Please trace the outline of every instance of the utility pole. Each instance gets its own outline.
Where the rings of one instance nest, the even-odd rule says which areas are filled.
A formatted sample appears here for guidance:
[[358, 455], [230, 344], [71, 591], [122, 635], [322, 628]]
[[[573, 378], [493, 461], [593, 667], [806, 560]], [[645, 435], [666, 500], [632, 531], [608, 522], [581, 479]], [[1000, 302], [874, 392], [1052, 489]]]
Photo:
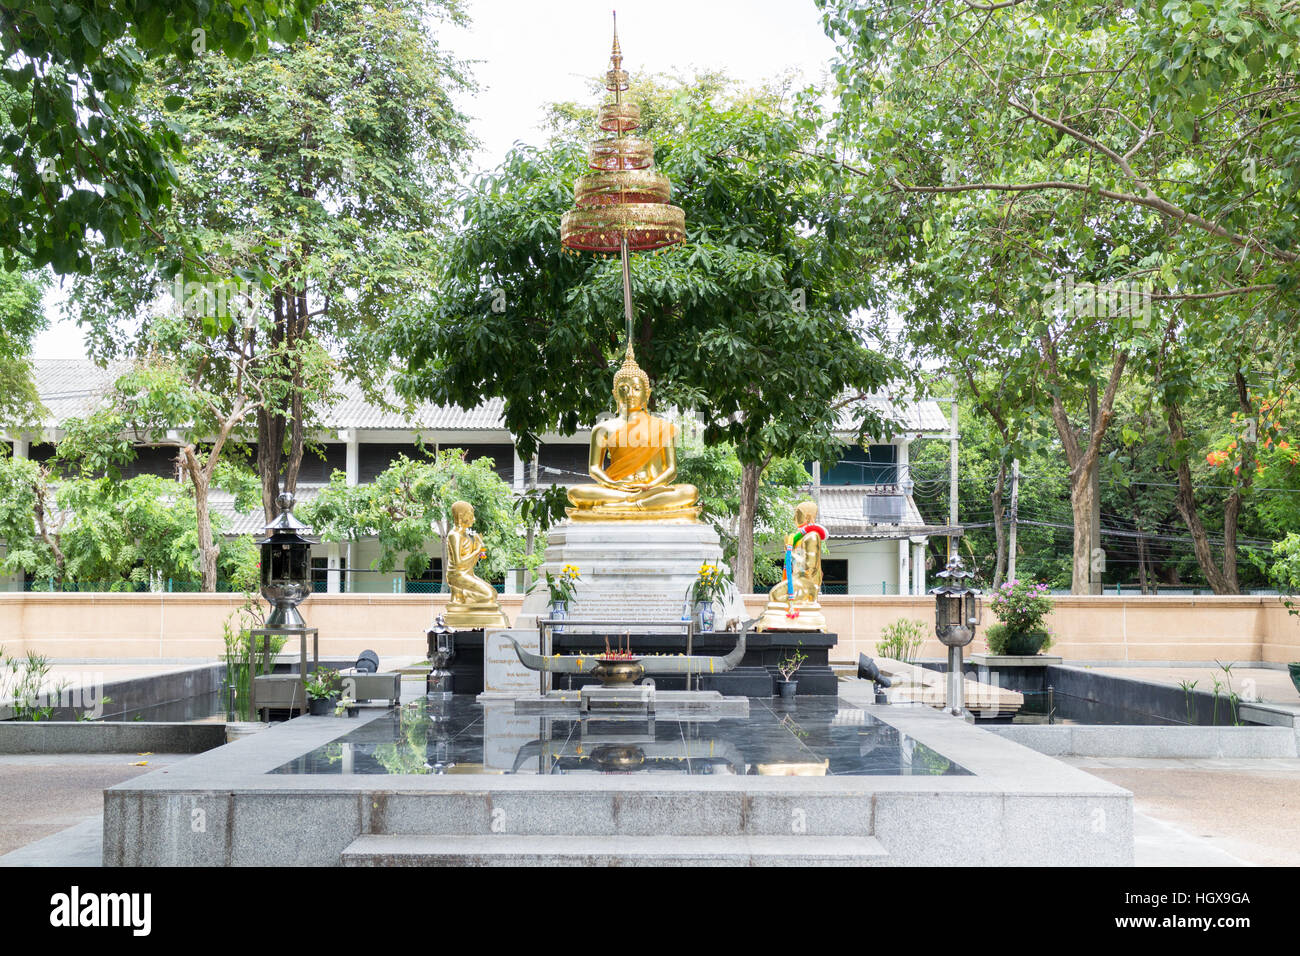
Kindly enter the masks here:
[[[528, 464], [528, 475], [527, 488], [530, 493], [536, 490], [538, 479], [538, 461], [540, 454], [539, 446], [532, 459]], [[525, 553], [527, 557], [531, 557], [534, 550], [534, 531], [531, 522], [526, 531]], [[526, 576], [525, 587], [525, 593], [533, 582], [533, 575], [530, 571]]]
[[1019, 478], [1019, 459], [1014, 459], [1012, 465], [1012, 472], [1009, 519], [1010, 523], [1008, 545], [1008, 567], [1007, 580], [1014, 580], [1016, 575], [1017, 533]]
[[[1089, 594], [1102, 594], [1102, 571], [1104, 556], [1102, 549], [1100, 530], [1100, 461], [1094, 465], [1090, 481], [1091, 505], [1088, 530], [1089, 548]], [[1090, 432], [1099, 426], [1098, 388], [1095, 380], [1090, 387], [1089, 396], [1089, 410]]]
[[954, 543], [952, 530], [958, 523], [958, 384], [955, 376], [952, 380], [953, 396], [951, 402], [950, 425], [950, 470], [949, 513], [948, 558], [954, 555]]

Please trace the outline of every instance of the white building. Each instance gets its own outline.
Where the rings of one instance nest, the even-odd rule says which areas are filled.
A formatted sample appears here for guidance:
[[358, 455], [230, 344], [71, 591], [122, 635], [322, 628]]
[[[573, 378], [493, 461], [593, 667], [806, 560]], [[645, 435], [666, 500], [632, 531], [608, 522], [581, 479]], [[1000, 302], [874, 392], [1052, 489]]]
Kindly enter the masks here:
[[[910, 493], [908, 462], [910, 443], [922, 437], [949, 437], [949, 422], [933, 400], [906, 405], [880, 404], [876, 407], [905, 424], [904, 432], [862, 448], [847, 445], [839, 464], [828, 470], [809, 462], [813, 479], [810, 492], [820, 504], [820, 519], [831, 535], [830, 554], [824, 564], [826, 593], [925, 593], [924, 547], [928, 537], [948, 529], [925, 524]], [[367, 402], [356, 385], [344, 385], [340, 402], [320, 410], [321, 428], [314, 436], [324, 455], [305, 454], [296, 491], [300, 503], [314, 497], [337, 469], [351, 485], [369, 482], [401, 454], [417, 457], [417, 437], [430, 449], [463, 448], [469, 459], [492, 458], [496, 472], [521, 493], [529, 483], [531, 463], [519, 459], [512, 434], [503, 426], [501, 401], [492, 399], [472, 410], [422, 404], [409, 416]], [[62, 437], [59, 422], [93, 412], [123, 367], [102, 368], [84, 360], [43, 360], [35, 363], [35, 381], [47, 414], [38, 431], [0, 436], [18, 457], [47, 460]], [[382, 592], [435, 590], [441, 580], [440, 543], [432, 533], [427, 547], [435, 562], [424, 579], [408, 581], [402, 571], [379, 573], [370, 569], [378, 553], [378, 542], [322, 543], [314, 548], [313, 563], [320, 591]], [[541, 485], [587, 481], [588, 431], [568, 436], [543, 435], [536, 463], [536, 482]], [[230, 496], [217, 490], [212, 497], [213, 512], [224, 515], [228, 534], [259, 533], [264, 523], [262, 512], [236, 513]], [[125, 475], [148, 473], [170, 476], [176, 471], [171, 449], [144, 447]], [[0, 589], [17, 590], [26, 586], [20, 578], [0, 579]], [[848, 441], [857, 432], [846, 411], [842, 431]]]

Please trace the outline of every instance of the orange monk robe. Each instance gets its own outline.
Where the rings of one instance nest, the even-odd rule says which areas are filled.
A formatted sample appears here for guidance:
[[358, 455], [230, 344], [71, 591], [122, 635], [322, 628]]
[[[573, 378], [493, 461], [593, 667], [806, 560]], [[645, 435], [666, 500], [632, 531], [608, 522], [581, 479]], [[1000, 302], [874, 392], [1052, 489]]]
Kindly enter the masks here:
[[609, 457], [609, 463], [604, 470], [611, 480], [620, 481], [644, 474], [647, 468], [662, 451], [664, 446], [675, 441], [676, 425], [647, 415], [633, 427], [626, 425], [607, 441], [604, 449]]

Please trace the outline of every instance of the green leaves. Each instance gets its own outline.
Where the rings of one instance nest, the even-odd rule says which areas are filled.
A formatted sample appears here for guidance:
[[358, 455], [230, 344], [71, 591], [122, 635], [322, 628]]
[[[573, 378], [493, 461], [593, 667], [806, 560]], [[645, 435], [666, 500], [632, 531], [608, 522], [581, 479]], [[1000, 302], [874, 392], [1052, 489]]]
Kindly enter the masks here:
[[[298, 32], [316, 0], [259, 1], [212, 5], [209, 0], [186, 0], [161, 6], [148, 0], [62, 2], [58, 0], [39, 0], [0, 11], [0, 63], [23, 65], [5, 69], [0, 99], [18, 140], [8, 140], [0, 164], [0, 247], [5, 250], [4, 268], [13, 269], [19, 254], [38, 267], [50, 264], [59, 273], [87, 273], [92, 265], [95, 233], [133, 239], [166, 203], [177, 181], [170, 161], [180, 146], [174, 135], [140, 108], [135, 98], [147, 62], [192, 61], [204, 47], [190, 36], [210, 32], [238, 38], [237, 52], [246, 56], [266, 47], [268, 30]], [[163, 253], [172, 271], [198, 250], [182, 242]], [[97, 204], [93, 220], [83, 206], [81, 182], [103, 187], [103, 194], [91, 192]]]
[[[674, 183], [674, 201], [685, 208], [688, 238], [684, 246], [632, 259], [638, 358], [654, 380], [656, 407], [693, 407], [712, 434], [734, 442], [745, 461], [791, 452], [803, 435], [828, 440], [834, 407], [846, 389], [867, 392], [884, 385], [896, 368], [863, 345], [849, 318], [853, 310], [874, 301], [881, 290], [863, 266], [873, 250], [875, 220], [863, 213], [869, 198], [850, 185], [813, 134], [816, 125], [766, 92], [721, 90], [707, 77], [698, 86], [642, 88], [662, 170]], [[620, 270], [617, 260], [562, 254], [557, 225], [572, 201], [572, 181], [584, 168], [582, 152], [568, 141], [541, 150], [521, 147], [462, 197], [465, 225], [451, 243], [433, 303], [388, 331], [392, 349], [409, 359], [398, 385], [406, 395], [471, 407], [490, 394], [504, 397], [506, 425], [517, 435], [521, 454], [530, 455], [540, 433], [572, 431], [610, 408], [610, 378], [623, 346]], [[573, 109], [556, 107], [567, 127]]]
[[445, 535], [451, 526], [451, 505], [458, 500], [468, 501], [475, 509], [475, 530], [483, 537], [488, 555], [479, 565], [479, 575], [491, 580], [510, 568], [523, 566], [522, 544], [511, 486], [498, 477], [489, 458], [466, 463], [462, 449], [440, 451], [430, 459], [412, 459], [402, 455], [372, 482], [358, 486], [348, 486], [344, 475], [336, 470], [329, 486], [298, 512], [324, 540], [356, 540], [377, 537], [380, 551], [371, 569], [390, 572], [401, 562], [408, 575], [419, 577], [428, 569], [433, 558], [439, 555], [437, 534]]

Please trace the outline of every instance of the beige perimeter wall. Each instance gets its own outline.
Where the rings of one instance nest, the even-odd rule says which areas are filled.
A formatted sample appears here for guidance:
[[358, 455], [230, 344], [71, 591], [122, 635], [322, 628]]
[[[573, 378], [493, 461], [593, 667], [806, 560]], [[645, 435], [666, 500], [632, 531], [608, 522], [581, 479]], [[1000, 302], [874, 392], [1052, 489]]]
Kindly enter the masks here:
[[[1213, 660], [1283, 662], [1300, 661], [1300, 622], [1274, 597], [1186, 597], [1100, 596], [1058, 598], [1048, 624], [1057, 641], [1052, 651], [1072, 660], [1105, 661]], [[239, 596], [190, 594], [74, 594], [0, 593], [0, 643], [10, 655], [32, 650], [61, 659], [216, 659], [223, 653], [222, 624], [241, 604]], [[445, 601], [445, 595], [317, 595], [302, 605], [303, 617], [321, 630], [321, 653], [349, 657], [368, 647], [383, 655], [424, 655], [424, 631]], [[859, 652], [874, 654], [881, 627], [902, 616], [932, 624], [933, 599], [923, 597], [889, 596], [826, 596], [822, 598], [829, 629], [840, 635], [833, 659], [853, 661]], [[512, 618], [518, 612], [522, 596], [504, 594], [501, 605]], [[941, 657], [943, 648], [931, 638], [922, 649], [922, 656]], [[981, 635], [967, 652], [986, 650]], [[750, 613], [757, 616], [763, 599], [755, 597]], [[993, 620], [986, 609], [983, 623]]]

